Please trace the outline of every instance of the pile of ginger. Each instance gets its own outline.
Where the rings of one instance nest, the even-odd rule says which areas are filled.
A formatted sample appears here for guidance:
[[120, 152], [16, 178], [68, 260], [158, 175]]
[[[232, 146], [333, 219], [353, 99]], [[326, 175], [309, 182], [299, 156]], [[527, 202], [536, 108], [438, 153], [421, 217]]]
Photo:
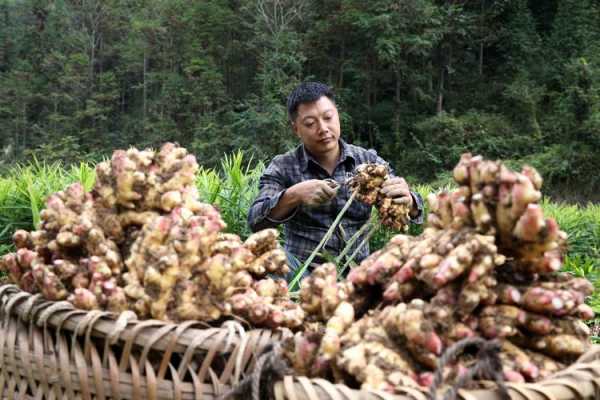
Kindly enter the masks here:
[[[339, 279], [335, 264], [323, 264], [301, 283], [300, 303], [306, 313], [305, 328], [284, 343], [286, 358], [297, 374], [325, 378], [357, 387], [395, 392], [400, 386], [429, 387], [433, 382], [440, 358], [454, 344], [472, 338], [499, 341], [504, 380], [515, 382], [533, 382], [542, 379], [572, 363], [589, 348], [590, 328], [584, 323], [595, 315], [584, 299], [595, 289], [589, 281], [561, 271], [567, 236], [552, 218], [544, 218], [540, 204], [542, 179], [533, 168], [526, 167], [519, 173], [510, 170], [503, 164], [465, 153], [453, 172], [458, 189], [430, 195], [427, 225], [420, 236], [396, 235], [381, 249], [375, 252], [350, 271], [347, 279]], [[362, 167], [361, 185], [356, 185], [357, 197], [370, 204], [377, 204], [378, 189], [385, 178], [381, 166], [367, 165]], [[474, 349], [469, 349], [454, 362], [445, 366], [442, 372], [446, 383], [454, 382], [478, 362]]]
[[158, 151], [130, 149], [114, 151], [111, 160], [97, 164], [95, 186], [87, 193], [79, 182], [47, 197], [46, 208], [40, 213], [41, 225], [34, 231], [17, 230], [12, 237], [17, 250], [0, 258], [0, 270], [6, 271], [10, 282], [31, 293], [40, 293], [48, 300], [66, 300], [85, 310], [101, 309], [117, 313], [127, 310], [133, 310], [140, 319], [149, 318], [175, 322], [186, 320], [217, 321], [229, 317], [247, 321], [251, 326], [299, 328], [304, 318], [304, 311], [288, 297], [286, 281], [282, 278], [288, 271], [287, 258], [278, 241], [278, 231], [273, 229], [262, 230], [242, 241], [238, 235], [223, 232], [226, 226], [219, 213], [213, 206], [201, 202], [194, 182], [198, 168], [195, 157], [178, 145], [166, 143]]

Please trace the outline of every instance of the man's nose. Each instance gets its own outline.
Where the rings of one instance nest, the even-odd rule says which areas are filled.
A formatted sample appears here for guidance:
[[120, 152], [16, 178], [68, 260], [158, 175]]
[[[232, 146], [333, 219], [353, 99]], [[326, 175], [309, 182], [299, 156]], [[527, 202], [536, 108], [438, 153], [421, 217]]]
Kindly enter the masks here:
[[321, 134], [326, 133], [328, 132], [328, 128], [327, 125], [324, 120], [320, 119], [318, 121], [319, 133]]

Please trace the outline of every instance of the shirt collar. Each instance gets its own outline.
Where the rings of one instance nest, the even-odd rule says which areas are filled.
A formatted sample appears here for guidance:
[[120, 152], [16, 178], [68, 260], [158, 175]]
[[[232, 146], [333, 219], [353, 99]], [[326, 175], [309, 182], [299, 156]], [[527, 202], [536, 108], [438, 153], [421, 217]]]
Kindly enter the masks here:
[[[308, 162], [311, 161], [318, 165], [318, 163], [310, 153], [308, 152], [303, 144], [299, 145], [298, 157], [300, 166], [302, 171], [306, 171], [308, 166]], [[356, 160], [355, 156], [345, 141], [339, 138], [340, 152], [340, 158], [337, 165], [344, 163], [348, 159]]]

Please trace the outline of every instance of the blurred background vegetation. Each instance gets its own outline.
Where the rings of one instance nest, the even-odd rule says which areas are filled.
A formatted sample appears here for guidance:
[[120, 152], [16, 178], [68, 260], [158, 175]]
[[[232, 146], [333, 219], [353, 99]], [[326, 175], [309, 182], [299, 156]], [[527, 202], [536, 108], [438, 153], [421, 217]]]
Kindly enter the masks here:
[[297, 144], [286, 123], [285, 97], [296, 83], [309, 79], [324, 81], [335, 88], [343, 119], [342, 136], [350, 142], [375, 149], [413, 183], [445, 185], [449, 170], [465, 150], [517, 164], [527, 162], [537, 167], [545, 178], [545, 192], [554, 199], [582, 203], [600, 197], [600, 0], [219, 0], [0, 0], [0, 167], [5, 173], [18, 162], [59, 160], [68, 166], [107, 157], [114, 148], [157, 146], [164, 141], [176, 141], [195, 153], [203, 167], [220, 167], [226, 154], [242, 149], [253, 155], [252, 168]]

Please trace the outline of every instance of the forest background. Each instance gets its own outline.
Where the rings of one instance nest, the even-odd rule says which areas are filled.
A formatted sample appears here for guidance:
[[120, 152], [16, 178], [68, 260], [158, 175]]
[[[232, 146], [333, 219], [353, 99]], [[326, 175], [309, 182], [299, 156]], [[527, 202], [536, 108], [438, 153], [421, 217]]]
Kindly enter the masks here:
[[444, 184], [462, 152], [469, 151], [516, 164], [527, 162], [539, 169], [545, 179], [545, 192], [561, 200], [583, 202], [600, 199], [600, 0], [587, 0], [101, 0], [0, 0], [0, 171], [33, 159], [71, 163], [107, 158], [114, 148], [157, 146], [164, 141], [176, 141], [197, 155], [200, 165], [216, 167], [225, 155], [241, 148], [258, 163], [297, 145], [286, 118], [285, 99], [290, 90], [302, 80], [321, 80], [335, 88], [342, 116], [342, 136], [349, 142], [375, 149], [412, 183]]

